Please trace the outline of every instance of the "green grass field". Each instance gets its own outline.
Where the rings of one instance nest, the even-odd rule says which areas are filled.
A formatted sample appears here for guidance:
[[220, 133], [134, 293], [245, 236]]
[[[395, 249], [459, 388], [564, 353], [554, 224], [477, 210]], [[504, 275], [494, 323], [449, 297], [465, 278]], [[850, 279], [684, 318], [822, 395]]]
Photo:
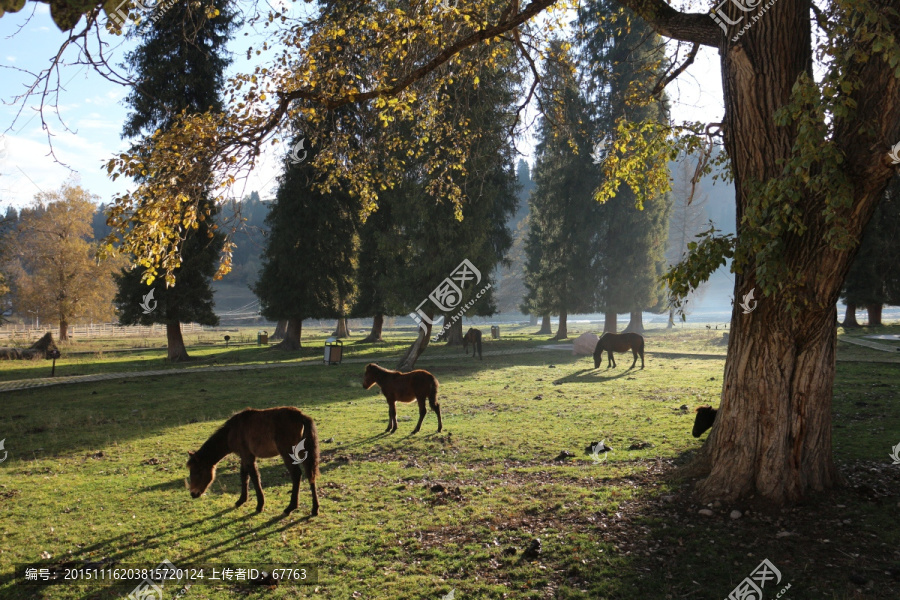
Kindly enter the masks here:
[[[362, 362], [328, 367], [319, 362], [324, 332], [315, 332], [297, 358], [267, 347], [197, 347], [190, 367], [292, 360], [298, 364], [278, 369], [152, 376], [0, 393], [0, 435], [10, 456], [0, 466], [0, 598], [112, 598], [126, 596], [135, 584], [28, 586], [12, 582], [13, 564], [109, 560], [150, 568], [166, 559], [175, 564], [316, 565], [319, 582], [305, 586], [250, 586], [240, 583], [194, 585], [185, 598], [443, 598], [454, 589], [454, 598], [558, 598], [609, 599], [725, 598], [766, 557], [781, 571], [782, 581], [764, 588], [769, 599], [790, 583], [784, 598], [899, 598], [900, 590], [900, 470], [887, 455], [900, 440], [900, 366], [890, 354], [840, 343], [839, 359], [850, 353], [855, 361], [838, 363], [834, 405], [834, 447], [848, 485], [783, 511], [758, 504], [702, 507], [691, 498], [692, 481], [679, 480], [677, 470], [703, 442], [690, 436], [694, 405], [718, 402], [724, 362], [721, 330], [648, 331], [646, 369], [627, 370], [631, 357], [619, 356], [617, 370], [593, 370], [592, 360], [563, 351], [490, 355], [477, 362], [457, 348], [430, 347], [417, 366], [432, 371], [440, 381], [445, 430], [439, 435], [430, 411], [419, 434], [410, 436], [418, 410], [400, 405], [398, 433], [386, 436], [387, 409], [378, 389], [361, 389]], [[204, 497], [193, 501], [185, 488], [187, 450], [196, 450], [229, 415], [246, 407], [266, 407], [295, 405], [316, 419], [321, 444], [320, 515], [309, 520], [310, 495], [304, 481], [298, 511], [284, 518], [291, 482], [278, 458], [259, 462], [267, 509], [257, 516], [253, 499], [237, 510], [238, 462], [233, 455], [221, 462], [217, 479]], [[158, 351], [63, 357], [56, 374], [161, 369], [164, 352]], [[371, 347], [346, 344], [347, 356], [393, 366], [409, 336]], [[525, 349], [548, 343], [522, 328], [485, 343], [484, 352]], [[47, 364], [0, 363], [0, 380], [47, 376]], [[614, 449], [597, 464], [584, 450], [589, 443], [603, 439]], [[524, 554], [539, 537], [540, 553]], [[169, 584], [165, 599], [178, 591]], [[575, 456], [556, 460], [564, 450]]]

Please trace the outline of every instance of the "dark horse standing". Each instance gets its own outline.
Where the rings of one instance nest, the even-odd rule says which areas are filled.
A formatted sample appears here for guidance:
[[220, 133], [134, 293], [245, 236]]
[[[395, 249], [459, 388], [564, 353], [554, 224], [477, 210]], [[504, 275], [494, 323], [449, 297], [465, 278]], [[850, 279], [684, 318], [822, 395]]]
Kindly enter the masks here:
[[442, 423], [440, 405], [436, 398], [438, 387], [438, 380], [431, 374], [424, 370], [416, 370], [406, 373], [385, 369], [376, 364], [372, 363], [366, 366], [363, 382], [363, 389], [370, 389], [374, 384], [378, 384], [388, 403], [389, 409], [389, 424], [386, 432], [394, 433], [397, 429], [397, 423], [395, 403], [418, 401], [419, 411], [419, 420], [412, 434], [419, 431], [427, 411], [426, 406], [426, 398], [437, 416], [438, 422], [438, 432], [442, 431]]
[[252, 480], [256, 491], [258, 513], [264, 509], [264, 499], [256, 459], [281, 456], [291, 475], [293, 484], [290, 503], [283, 513], [288, 514], [298, 507], [299, 483], [303, 474], [308, 477], [312, 498], [312, 516], [318, 515], [319, 505], [315, 481], [318, 474], [319, 458], [319, 448], [316, 428], [312, 419], [295, 407], [281, 407], [262, 410], [248, 409], [235, 414], [206, 441], [197, 452], [188, 452], [190, 457], [187, 464], [190, 470], [189, 488], [192, 498], [199, 498], [214, 480], [216, 464], [232, 451], [241, 458], [241, 494], [235, 506], [239, 507], [248, 500], [248, 479]]
[[476, 358], [476, 350], [477, 352], [477, 357], [483, 360], [482, 355], [482, 332], [478, 329], [470, 328], [463, 338], [463, 342], [465, 353], [468, 354], [468, 345], [473, 344], [473, 358]]
[[642, 363], [641, 368], [644, 369], [644, 339], [640, 334], [634, 333], [604, 333], [598, 341], [593, 354], [595, 369], [599, 367], [602, 362], [602, 356], [604, 351], [608, 352], [608, 368], [612, 367], [615, 368], [616, 364], [613, 352], [624, 352], [631, 350], [634, 356], [634, 360], [630, 368], [634, 368], [639, 355]]

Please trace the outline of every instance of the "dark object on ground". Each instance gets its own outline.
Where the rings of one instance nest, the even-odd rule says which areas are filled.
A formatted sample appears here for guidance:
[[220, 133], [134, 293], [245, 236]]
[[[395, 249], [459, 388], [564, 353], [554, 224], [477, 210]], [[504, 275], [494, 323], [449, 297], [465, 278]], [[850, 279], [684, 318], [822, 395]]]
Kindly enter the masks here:
[[441, 493], [445, 491], [446, 489], [443, 485], [438, 483], [431, 486], [430, 490], [435, 493]]
[[593, 354], [594, 359], [595, 369], [599, 367], [602, 362], [603, 351], [608, 351], [608, 364], [607, 368], [616, 367], [616, 363], [613, 352], [625, 352], [631, 349], [634, 359], [630, 369], [635, 367], [638, 356], [640, 356], [642, 363], [641, 369], [644, 369], [644, 338], [640, 334], [634, 333], [604, 333], [598, 341]]
[[503, 550], [503, 555], [506, 556], [512, 556], [516, 555], [517, 551], [517, 548], [513, 547], [508, 547]]
[[631, 444], [628, 449], [631, 450], [637, 450], [654, 447], [652, 443], [644, 441], [636, 442]]
[[58, 348], [55, 344], [51, 333], [48, 332], [36, 342], [26, 349], [9, 347], [5, 348], [0, 348], [0, 360], [4, 359], [9, 360], [21, 360], [42, 359], [46, 357], [48, 352], [53, 351], [58, 352]]
[[474, 359], [477, 351], [478, 358], [483, 360], [482, 355], [482, 332], [478, 329], [470, 328], [463, 338], [463, 344], [466, 355], [468, 353], [468, 345], [473, 344], [473, 357]]
[[312, 497], [312, 516], [318, 515], [319, 505], [316, 487], [316, 479], [319, 473], [319, 444], [315, 425], [312, 419], [295, 407], [279, 407], [264, 410], [248, 409], [235, 414], [208, 439], [197, 452], [190, 452], [187, 465], [190, 470], [189, 488], [192, 497], [197, 499], [204, 493], [215, 478], [215, 467], [225, 456], [233, 452], [241, 458], [241, 494], [235, 506], [239, 507], [248, 500], [248, 481], [252, 480], [257, 496], [257, 513], [264, 509], [264, 495], [262, 490], [256, 458], [270, 458], [280, 455], [291, 476], [293, 483], [290, 502], [284, 513], [288, 514], [298, 507], [299, 482], [304, 474], [308, 479]]
[[585, 448], [585, 454], [594, 454], [596, 448], [596, 453], [600, 453], [607, 452], [612, 450], [612, 448], [606, 445], [605, 441], [597, 442], [595, 441]]
[[572, 457], [574, 456], [573, 454], [565, 450], [560, 452], [560, 453], [554, 460], [558, 461], [562, 461]]
[[387, 401], [389, 408], [389, 424], [386, 432], [394, 433], [397, 429], [397, 423], [395, 403], [402, 402], [407, 403], [417, 399], [419, 408], [419, 420], [412, 434], [419, 432], [427, 411], [426, 404], [427, 399], [438, 420], [438, 432], [442, 432], [442, 422], [440, 405], [436, 398], [439, 382], [432, 374], [424, 370], [416, 370], [406, 373], [382, 368], [373, 362], [366, 366], [363, 382], [363, 389], [370, 389], [373, 385], [378, 384]]
[[535, 558], [541, 554], [542, 548], [542, 544], [540, 538], [534, 538], [527, 549], [523, 553], [523, 558], [528, 559]]
[[693, 437], [698, 438], [706, 431], [712, 427], [716, 418], [717, 413], [717, 409], [713, 408], [709, 405], [703, 405], [695, 409], [696, 415], [695, 421], [692, 432]]

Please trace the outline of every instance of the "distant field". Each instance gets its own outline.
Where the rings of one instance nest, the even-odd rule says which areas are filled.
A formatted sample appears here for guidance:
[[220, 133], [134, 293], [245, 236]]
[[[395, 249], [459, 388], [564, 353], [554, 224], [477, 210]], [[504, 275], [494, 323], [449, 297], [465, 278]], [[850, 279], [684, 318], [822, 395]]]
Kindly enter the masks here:
[[[114, 598], [131, 591], [128, 586], [30, 588], [10, 583], [11, 565], [28, 562], [56, 563], [107, 558], [127, 563], [304, 563], [320, 567], [317, 586], [248, 590], [239, 584], [194, 586], [186, 598], [440, 598], [455, 589], [455, 598], [723, 598], [766, 557], [792, 585], [789, 598], [900, 598], [900, 524], [896, 519], [900, 477], [886, 455], [900, 440], [900, 365], [840, 363], [835, 390], [835, 453], [851, 486], [793, 509], [772, 512], [756, 506], [713, 507], [715, 517], [699, 516], [685, 484], [671, 478], [675, 464], [685, 461], [702, 442], [689, 436], [694, 413], [681, 407], [718, 402], [724, 359], [648, 356], [646, 369], [629, 371], [624, 356], [616, 370], [593, 370], [590, 359], [562, 351], [489, 356], [478, 362], [455, 348], [430, 348], [419, 363], [440, 378], [445, 431], [436, 435], [436, 420], [430, 412], [419, 435], [410, 436], [416, 408], [401, 405], [399, 432], [386, 436], [387, 408], [378, 391], [361, 389], [362, 364], [123, 379], [0, 394], [0, 433], [10, 457], [0, 467], [0, 598]], [[232, 413], [248, 406], [296, 405], [317, 419], [322, 450], [321, 515], [308, 521], [309, 493], [302, 485], [299, 511], [282, 520], [290, 486], [279, 460], [260, 462], [268, 509], [257, 517], [251, 502], [234, 510], [239, 485], [235, 457], [223, 460], [216, 483], [201, 500], [191, 500], [184, 486], [186, 451], [196, 448]], [[278, 360], [317, 361], [325, 332], [316, 332], [297, 359], [268, 348], [196, 348], [200, 364]], [[162, 366], [159, 352], [64, 359], [58, 368], [89, 372]], [[659, 332], [648, 334], [648, 349], [721, 353], [720, 332]], [[392, 338], [378, 348], [348, 345], [348, 355], [392, 364], [409, 339]], [[485, 352], [527, 348], [548, 343], [521, 330], [485, 344]], [[603, 439], [614, 449], [597, 464], [583, 452], [586, 445]], [[28, 376], [31, 365], [12, 370], [3, 363], [4, 378]], [[535, 538], [542, 540], [540, 554], [522, 557]], [[751, 512], [734, 521], [727, 516], [733, 508]], [[555, 460], [565, 450], [575, 457]]]

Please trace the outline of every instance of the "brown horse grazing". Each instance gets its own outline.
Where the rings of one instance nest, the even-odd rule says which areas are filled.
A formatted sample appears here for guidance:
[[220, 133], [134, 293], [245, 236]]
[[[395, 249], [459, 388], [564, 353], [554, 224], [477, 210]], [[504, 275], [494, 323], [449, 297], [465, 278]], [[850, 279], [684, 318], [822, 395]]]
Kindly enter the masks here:
[[424, 370], [416, 370], [406, 373], [382, 368], [374, 363], [366, 366], [362, 385], [364, 389], [370, 389], [374, 384], [378, 384], [388, 403], [389, 409], [389, 424], [385, 432], [394, 433], [397, 429], [397, 423], [395, 403], [418, 401], [419, 411], [419, 420], [412, 434], [419, 431], [427, 411], [425, 403], [427, 399], [438, 420], [438, 432], [442, 432], [442, 422], [440, 405], [436, 398], [438, 389], [438, 380], [430, 373]]
[[698, 406], [695, 410], [696, 416], [692, 432], [693, 437], [698, 438], [706, 431], [712, 427], [715, 421], [717, 414], [717, 409], [713, 408], [709, 405]]
[[260, 481], [256, 458], [267, 458], [281, 456], [291, 475], [293, 484], [290, 503], [283, 513], [288, 514], [298, 507], [299, 484], [303, 473], [308, 477], [312, 498], [312, 516], [318, 515], [319, 505], [316, 487], [319, 462], [319, 446], [315, 424], [311, 418], [295, 407], [280, 407], [261, 410], [248, 408], [234, 415], [209, 438], [197, 452], [188, 452], [190, 457], [187, 463], [190, 473], [189, 490], [193, 498], [199, 498], [207, 489], [214, 479], [216, 466], [227, 454], [235, 452], [241, 459], [241, 494], [235, 506], [239, 507], [248, 500], [248, 479], [252, 481], [256, 491], [257, 503], [256, 512], [262, 512], [264, 505], [264, 496]]
[[465, 353], [468, 354], [468, 346], [471, 342], [473, 346], [473, 358], [476, 358], [476, 351], [479, 359], [483, 360], [482, 355], [482, 332], [478, 329], [470, 328], [463, 338], [463, 342]]
[[604, 351], [608, 351], [608, 364], [607, 368], [616, 367], [616, 363], [613, 352], [624, 352], [631, 350], [634, 357], [634, 361], [629, 369], [634, 368], [636, 363], [637, 357], [640, 356], [642, 363], [641, 369], [644, 369], [644, 339], [640, 334], [634, 333], [604, 333], [598, 341], [593, 354], [594, 359], [595, 369], [599, 367], [602, 362], [602, 356]]

